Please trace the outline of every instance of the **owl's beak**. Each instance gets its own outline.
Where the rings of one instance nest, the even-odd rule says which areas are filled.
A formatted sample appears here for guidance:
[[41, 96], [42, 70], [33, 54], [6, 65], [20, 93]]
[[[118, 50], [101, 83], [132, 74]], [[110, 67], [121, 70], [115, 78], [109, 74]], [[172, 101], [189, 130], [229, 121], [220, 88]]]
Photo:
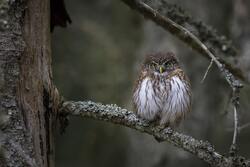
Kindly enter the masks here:
[[159, 67], [159, 72], [162, 73], [165, 71], [165, 68], [162, 66]]

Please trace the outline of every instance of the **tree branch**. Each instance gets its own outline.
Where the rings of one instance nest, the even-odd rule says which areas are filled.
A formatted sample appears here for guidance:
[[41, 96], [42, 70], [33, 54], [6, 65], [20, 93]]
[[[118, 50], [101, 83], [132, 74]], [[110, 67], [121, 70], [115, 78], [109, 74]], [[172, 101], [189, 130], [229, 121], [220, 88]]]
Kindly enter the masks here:
[[203, 43], [213, 48], [217, 48], [215, 49], [221, 52], [219, 53], [225, 55], [225, 57], [236, 57], [237, 55], [238, 50], [232, 45], [232, 41], [228, 40], [225, 36], [218, 34], [218, 32], [210, 26], [207, 25], [203, 22], [199, 20], [196, 20], [183, 9], [177, 5], [167, 2], [167, 0], [141, 0], [159, 12], [166, 17], [170, 18], [172, 20], [178, 24], [193, 32], [202, 42]]
[[237, 140], [239, 128], [238, 129], [239, 122], [238, 117], [239, 103], [240, 105], [239, 100], [239, 95], [240, 91], [239, 88], [234, 88], [233, 90], [232, 101], [234, 113], [234, 132], [232, 142], [230, 149], [230, 154], [233, 156], [235, 156], [237, 152]]
[[235, 77], [244, 78], [241, 74], [242, 74], [241, 70], [226, 62], [225, 60], [214, 55], [207, 46], [200, 41], [199, 38], [186, 28], [177, 23], [169, 18], [170, 17], [165, 16], [142, 1], [140, 0], [121, 0], [126, 4], [133, 9], [134, 9], [140, 13], [144, 16], [150, 19], [168, 31], [175, 36], [180, 39], [189, 46], [196, 50], [214, 62], [222, 73], [229, 84], [232, 88], [237, 87], [241, 88], [242, 86], [241, 82]]
[[211, 59], [209, 66], [208, 66], [206, 71], [201, 81], [202, 84], [205, 80], [207, 76], [209, 71], [211, 68], [213, 64], [213, 59]]
[[[234, 122], [235, 128], [232, 145], [231, 144], [230, 151], [231, 155], [235, 155], [237, 149], [236, 147], [236, 143], [238, 127], [238, 120], [237, 111], [239, 107], [239, 90], [243, 87], [242, 83], [237, 78], [245, 79], [241, 74], [242, 74], [241, 70], [235, 67], [227, 62], [223, 59], [216, 56], [213, 52], [223, 51], [226, 45], [221, 45], [222, 43], [217, 41], [217, 45], [211, 45], [214, 47], [213, 50], [208, 48], [200, 39], [201, 39], [205, 42], [200, 33], [197, 33], [197, 36], [189, 30], [183, 26], [181, 26], [185, 24], [183, 22], [192, 23], [194, 29], [198, 32], [201, 28], [197, 26], [196, 22], [192, 21], [190, 17], [189, 17], [184, 14], [181, 16], [177, 14], [177, 20], [175, 17], [171, 17], [171, 12], [166, 12], [163, 14], [158, 11], [163, 11], [163, 6], [167, 8], [172, 8], [175, 10], [172, 13], [178, 13], [176, 9], [177, 8], [170, 5], [164, 0], [159, 0], [162, 4], [158, 6], [158, 10], [153, 8], [147, 4], [142, 0], [121, 0], [126, 4], [140, 13], [144, 16], [150, 19], [180, 39], [189, 46], [196, 50], [200, 53], [208, 58], [213, 62], [214, 62], [224, 77], [225, 79], [232, 89], [234, 96], [233, 98], [234, 112], [235, 117]], [[212, 31], [208, 31], [211, 37], [215, 38], [217, 34], [212, 34]], [[179, 21], [180, 18], [183, 18], [182, 23], [182, 25], [174, 21]], [[231, 51], [235, 52], [236, 55], [236, 50], [231, 46]], [[184, 13], [180, 9], [179, 13]]]
[[169, 142], [177, 147], [181, 148], [186, 151], [187, 151], [196, 156], [202, 160], [213, 166], [224, 167], [233, 166], [237, 166], [237, 165], [241, 166], [245, 165], [246, 166], [250, 166], [250, 161], [245, 159], [244, 157], [226, 157], [218, 153], [210, 143], [195, 139], [193, 137], [182, 134], [175, 131], [170, 128], [162, 129], [161, 127], [155, 126], [146, 121], [139, 118], [132, 112], [121, 108], [116, 105], [101, 105], [103, 104], [88, 101], [86, 102], [78, 102], [68, 101], [63, 103], [60, 112], [61, 116], [64, 117], [67, 115], [79, 116], [85, 118], [92, 118], [92, 119], [104, 121], [125, 126], [139, 131], [145, 133], [149, 134], [160, 140]]

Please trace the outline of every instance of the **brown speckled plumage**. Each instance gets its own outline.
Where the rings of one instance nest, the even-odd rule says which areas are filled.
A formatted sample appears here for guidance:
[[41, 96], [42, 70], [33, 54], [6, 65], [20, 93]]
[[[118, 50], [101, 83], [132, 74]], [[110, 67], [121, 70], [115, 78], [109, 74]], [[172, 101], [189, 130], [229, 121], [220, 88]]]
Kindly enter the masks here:
[[186, 114], [190, 111], [191, 105], [191, 92], [189, 79], [181, 68], [177, 59], [173, 53], [167, 52], [169, 53], [156, 53], [147, 55], [141, 69], [139, 77], [134, 88], [133, 101], [137, 115], [141, 117], [150, 121], [154, 121], [161, 125], [166, 126], [174, 126], [178, 125], [181, 120], [185, 118]]

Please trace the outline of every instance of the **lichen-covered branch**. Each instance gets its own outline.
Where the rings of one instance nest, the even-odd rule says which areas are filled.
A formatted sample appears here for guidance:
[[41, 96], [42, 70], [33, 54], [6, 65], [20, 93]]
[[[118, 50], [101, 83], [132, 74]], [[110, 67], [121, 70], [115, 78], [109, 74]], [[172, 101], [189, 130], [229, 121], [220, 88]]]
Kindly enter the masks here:
[[[216, 57], [221, 63], [227, 69], [236, 76], [243, 80], [247, 80], [246, 74], [244, 74], [240, 68], [233, 66], [237, 53], [237, 49], [233, 46], [231, 41], [226, 39], [226, 37], [218, 34], [215, 30], [201, 21], [196, 21], [182, 9], [178, 5], [174, 5], [169, 3], [165, 0], [121, 0], [126, 4], [133, 9], [137, 11], [147, 18], [151, 19], [151, 20], [165, 29], [191, 47], [206, 57], [210, 59], [209, 52], [215, 53]], [[201, 43], [205, 45], [206, 49], [204, 47]], [[198, 42], [195, 38], [199, 39]]]
[[[201, 53], [203, 55], [204, 55], [215, 63], [231, 87], [242, 87], [242, 85], [238, 79], [235, 77], [244, 78], [241, 75], [240, 69], [239, 69], [228, 63], [225, 60], [214, 55], [210, 49], [200, 40], [199, 36], [197, 36], [189, 30], [168, 17], [163, 15], [163, 14], [158, 11], [147, 4], [140, 0], [121, 0], [124, 2], [133, 9], [134, 9], [139, 12], [144, 16], [150, 19], [180, 39], [184, 42], [189, 46]], [[212, 48], [215, 49], [217, 48]]]
[[189, 14], [188, 13], [188, 12], [183, 9], [178, 5], [169, 3], [168, 0], [143, 0], [143, 3], [144, 2], [159, 12], [163, 15], [169, 18], [178, 24], [186, 28], [187, 29], [192, 31], [202, 42], [203, 43], [212, 48], [216, 48], [216, 50], [221, 51], [219, 52], [227, 57], [233, 57], [237, 56], [237, 49], [233, 45], [231, 40], [227, 39], [224, 35], [220, 35], [213, 27], [206, 25], [203, 21], [199, 20], [197, 20]]
[[250, 166], [250, 161], [245, 159], [244, 157], [226, 157], [217, 152], [212, 145], [208, 142], [195, 139], [193, 137], [182, 134], [175, 131], [170, 128], [162, 129], [161, 127], [155, 126], [146, 121], [139, 118], [132, 112], [125, 109], [121, 108], [116, 105], [105, 105], [98, 103], [88, 101], [84, 102], [78, 102], [68, 101], [63, 103], [61, 109], [60, 113], [63, 118], [66, 115], [70, 115], [84, 117], [113, 123], [128, 127], [139, 131], [145, 133], [149, 134], [162, 141], [167, 141], [172, 144], [182, 149], [191, 153], [199, 158], [204, 161], [213, 166], [223, 167], [234, 166]]

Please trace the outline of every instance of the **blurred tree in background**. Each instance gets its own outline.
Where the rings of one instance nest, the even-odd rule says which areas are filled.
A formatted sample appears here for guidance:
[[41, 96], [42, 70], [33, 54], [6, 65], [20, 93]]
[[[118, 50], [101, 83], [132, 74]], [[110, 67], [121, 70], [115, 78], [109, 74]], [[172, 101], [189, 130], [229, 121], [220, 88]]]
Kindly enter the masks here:
[[[66, 29], [56, 28], [52, 36], [53, 71], [56, 84], [60, 92], [66, 99], [79, 100], [91, 100], [106, 103], [115, 103], [126, 108], [131, 108], [131, 99], [133, 83], [141, 61], [145, 53], [157, 51], [174, 51], [180, 59], [191, 80], [193, 92], [193, 111], [179, 129], [197, 138], [207, 140], [215, 145], [220, 152], [227, 152], [231, 142], [232, 130], [232, 110], [228, 104], [229, 88], [219, 75], [217, 69], [212, 68], [203, 84], [200, 83], [209, 63], [203, 58], [192, 56], [196, 53], [161, 28], [151, 22], [146, 20], [119, 1], [113, 0], [98, 1], [76, 0], [65, 2], [73, 23]], [[57, 136], [56, 145], [56, 166], [60, 167], [105, 166], [151, 167], [176, 166], [208, 166], [203, 162], [198, 160], [190, 154], [165, 143], [158, 143], [150, 136], [136, 132], [132, 130], [106, 123], [84, 119], [72, 118], [65, 134]], [[215, 27], [220, 33], [234, 39], [237, 44], [242, 38], [238, 33], [239, 18], [244, 17], [238, 13], [243, 9], [239, 6], [240, 0], [194, 0], [190, 1], [172, 0], [172, 2], [181, 6], [197, 19]], [[242, 93], [242, 103], [241, 124], [247, 123], [250, 117], [246, 110], [249, 106], [249, 88], [245, 87]], [[248, 157], [250, 156], [248, 149], [250, 145], [248, 130], [243, 130], [240, 134], [240, 152]], [[245, 30], [246, 38], [243, 43], [249, 43], [244, 49], [249, 50], [250, 35], [248, 29]], [[244, 56], [244, 63], [250, 62], [249, 56]]]

